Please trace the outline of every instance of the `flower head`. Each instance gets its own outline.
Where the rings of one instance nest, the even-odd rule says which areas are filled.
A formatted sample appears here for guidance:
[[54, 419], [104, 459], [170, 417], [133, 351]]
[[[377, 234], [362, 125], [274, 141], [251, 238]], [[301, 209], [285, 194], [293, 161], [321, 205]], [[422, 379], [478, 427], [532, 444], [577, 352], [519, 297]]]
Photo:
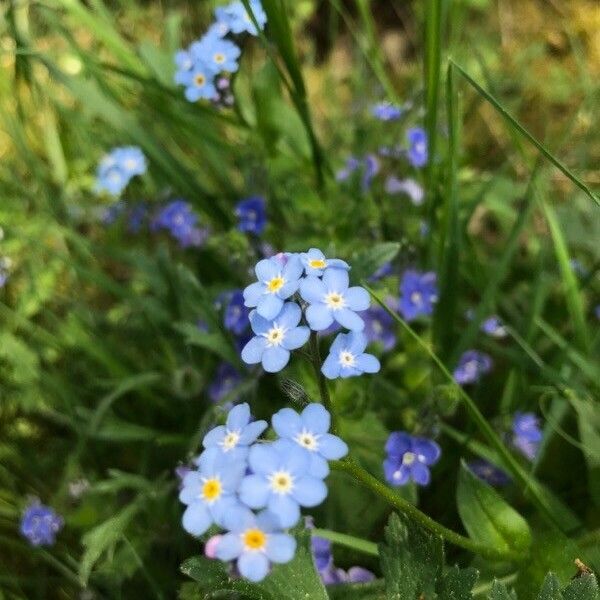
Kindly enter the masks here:
[[240, 507], [227, 513], [224, 518], [224, 525], [228, 532], [219, 539], [214, 553], [218, 559], [225, 561], [236, 560], [236, 565], [240, 574], [249, 580], [255, 582], [261, 581], [269, 573], [270, 563], [287, 563], [293, 558], [296, 548], [296, 543], [293, 537], [281, 531], [281, 527], [274, 515], [265, 510], [256, 516], [250, 510]]
[[312, 275], [305, 278], [300, 285], [300, 293], [303, 299], [310, 304], [306, 310], [306, 318], [311, 329], [317, 331], [323, 330], [330, 326], [334, 320], [344, 327], [354, 331], [360, 331], [365, 327], [362, 318], [354, 311], [364, 311], [370, 306], [370, 298], [368, 292], [362, 287], [349, 287], [349, 278], [348, 273], [345, 269], [337, 268], [327, 268], [324, 273], [322, 279]]
[[280, 439], [273, 443], [253, 445], [249, 452], [248, 461], [252, 474], [245, 477], [240, 484], [239, 493], [240, 502], [253, 509], [267, 508], [278, 519], [280, 527], [292, 527], [300, 520], [300, 507], [314, 507], [321, 503], [327, 495], [327, 488], [321, 478], [312, 476], [310, 472], [310, 457], [299, 445], [286, 439]]
[[400, 180], [396, 177], [392, 175], [387, 178], [385, 185], [385, 189], [387, 193], [393, 195], [402, 193], [408, 196], [413, 204], [416, 206], [420, 206], [423, 202], [424, 198], [424, 191], [421, 185], [416, 180], [409, 178], [402, 180]]
[[101, 160], [97, 170], [96, 192], [105, 192], [116, 196], [120, 195], [132, 178], [137, 175], [141, 175], [146, 172], [147, 168], [146, 158], [139, 147], [129, 146], [131, 147], [121, 147], [115, 148]]
[[364, 333], [367, 339], [368, 343], [373, 343], [380, 342], [383, 346], [384, 350], [390, 350], [396, 345], [396, 337], [394, 331], [394, 320], [386, 310], [379, 306], [372, 306], [362, 315], [365, 322], [365, 326]]
[[205, 35], [196, 45], [192, 44], [192, 52], [195, 56], [196, 60], [196, 64], [201, 64], [214, 75], [224, 72], [234, 73], [239, 69], [238, 61], [241, 51], [239, 47], [231, 41], [222, 38], [213, 34], [209, 35]]
[[259, 196], [253, 196], [239, 202], [236, 207], [235, 213], [239, 219], [238, 226], [238, 231], [260, 235], [264, 231], [267, 221], [266, 217], [265, 200]]
[[294, 294], [298, 289], [303, 268], [298, 256], [290, 255], [284, 264], [276, 257], [261, 260], [257, 263], [255, 270], [258, 281], [245, 288], [244, 292], [245, 306], [250, 307], [256, 307], [257, 314], [268, 320], [275, 319], [282, 309], [285, 300]]
[[433, 272], [421, 272], [414, 270], [406, 270], [403, 275], [400, 286], [400, 293], [399, 310], [406, 321], [411, 321], [422, 315], [431, 315], [438, 298], [437, 275]]
[[236, 335], [240, 335], [245, 332], [249, 325], [249, 310], [244, 303], [244, 298], [242, 290], [235, 290], [230, 295], [224, 311], [223, 323], [225, 328]]
[[64, 524], [62, 517], [56, 513], [53, 509], [38, 502], [34, 502], [27, 507], [23, 514], [20, 525], [20, 532], [34, 546], [49, 546], [54, 545], [56, 536]]
[[229, 363], [223, 362], [218, 367], [214, 378], [208, 388], [208, 396], [212, 402], [218, 402], [231, 393], [242, 381], [242, 377], [238, 370]]
[[459, 360], [459, 363], [454, 372], [454, 377], [457, 383], [462, 385], [477, 382], [482, 376], [490, 371], [492, 366], [492, 361], [489, 355], [475, 350], [470, 350], [463, 353]]
[[538, 417], [532, 413], [516, 413], [514, 418], [512, 427], [513, 435], [513, 445], [527, 458], [532, 461], [535, 459], [543, 436], [540, 426]]
[[302, 313], [300, 308], [295, 302], [286, 302], [280, 312], [275, 319], [268, 320], [259, 315], [257, 311], [252, 311], [249, 316], [252, 329], [255, 335], [244, 347], [241, 354], [242, 360], [248, 364], [256, 364], [261, 363], [265, 371], [273, 373], [279, 371], [285, 367], [289, 361], [290, 351], [299, 348], [306, 343], [310, 335], [309, 327], [299, 325]]
[[507, 336], [507, 332], [501, 321], [499, 317], [495, 315], [493, 315], [482, 322], [481, 326], [481, 330], [488, 335], [497, 338], [503, 338]]
[[344, 261], [340, 259], [327, 259], [321, 250], [312, 247], [308, 252], [299, 255], [306, 274], [319, 277], [323, 275], [324, 272], [328, 267], [349, 270], [350, 266]]
[[196, 226], [198, 218], [193, 211], [191, 205], [187, 202], [183, 200], [174, 200], [159, 210], [151, 224], [151, 230], [156, 231], [163, 229], [169, 231], [174, 238], [178, 240], [179, 244], [183, 248], [202, 245], [207, 235], [207, 231]]
[[364, 193], [370, 188], [373, 178], [379, 173], [380, 167], [380, 163], [375, 154], [368, 154], [364, 159], [364, 170], [363, 175], [361, 181], [361, 186]]
[[214, 83], [214, 74], [204, 64], [195, 63], [193, 70], [181, 72], [178, 77], [178, 82], [186, 88], [184, 94], [186, 98], [190, 102], [196, 102], [201, 99], [211, 100], [219, 96]]
[[272, 422], [273, 428], [280, 438], [292, 441], [308, 455], [310, 460], [309, 474], [316, 477], [323, 478], [329, 474], [328, 460], [338, 460], [347, 454], [348, 450], [346, 443], [338, 437], [329, 433], [331, 419], [329, 413], [321, 404], [311, 403], [299, 414], [291, 408], [284, 408], [273, 415]]
[[377, 373], [380, 369], [380, 364], [378, 359], [374, 356], [364, 352], [367, 345], [367, 339], [363, 332], [351, 332], [346, 334], [342, 333], [338, 334], [331, 347], [330, 352], [323, 365], [321, 371], [328, 379], [345, 378], [361, 375], [363, 373]]
[[[231, 33], [238, 34], [246, 32], [252, 35], [258, 35], [258, 31], [254, 22], [244, 6], [239, 0], [237, 0], [224, 7], [218, 7], [215, 11], [215, 17], [217, 22], [226, 26]], [[260, 0], [250, 0], [250, 7], [255, 19], [262, 31], [267, 21], [267, 16], [261, 4]]]
[[403, 112], [402, 108], [389, 102], [382, 102], [375, 105], [371, 108], [371, 112], [374, 117], [384, 122], [398, 120], [402, 116]]
[[411, 478], [417, 485], [426, 486], [430, 481], [429, 467], [436, 463], [441, 455], [441, 449], [434, 441], [419, 437], [414, 437], [404, 432], [392, 432], [387, 440], [385, 448], [387, 456], [383, 463], [386, 480], [393, 486], [401, 486], [407, 484]]
[[428, 161], [428, 139], [425, 130], [419, 127], [408, 129], [407, 134], [407, 138], [409, 146], [407, 154], [408, 159], [412, 166], [417, 167], [422, 167], [426, 165]]
[[504, 486], [510, 482], [510, 477], [501, 469], [489, 462], [483, 459], [477, 459], [468, 463], [468, 468], [480, 479], [493, 486]]

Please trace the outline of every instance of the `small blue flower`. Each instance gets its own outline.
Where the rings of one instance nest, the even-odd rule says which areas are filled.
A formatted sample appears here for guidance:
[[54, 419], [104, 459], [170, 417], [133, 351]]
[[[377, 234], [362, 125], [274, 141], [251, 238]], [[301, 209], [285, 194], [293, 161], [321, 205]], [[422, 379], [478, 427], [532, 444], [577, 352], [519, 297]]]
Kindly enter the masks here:
[[[239, 34], [246, 32], [254, 36], [258, 35], [258, 31], [254, 23], [243, 4], [239, 0], [223, 7], [218, 7], [215, 11], [215, 17], [218, 23], [224, 24], [232, 34]], [[259, 0], [250, 0], [250, 7], [255, 18], [262, 31], [267, 21], [267, 16]]]
[[462, 385], [477, 382], [482, 376], [490, 371], [492, 367], [492, 361], [489, 355], [475, 350], [470, 350], [463, 353], [459, 360], [459, 363], [454, 372], [454, 377], [457, 383]]
[[293, 557], [296, 550], [296, 542], [292, 536], [282, 532], [276, 518], [266, 510], [255, 516], [250, 510], [239, 507], [230, 511], [224, 518], [224, 528], [230, 532], [221, 536], [217, 543], [215, 553], [216, 557], [223, 561], [230, 561], [236, 559], [237, 569], [242, 576], [251, 581], [256, 582], [263, 580], [270, 570], [270, 563], [288, 563]]
[[231, 453], [238, 458], [243, 458], [248, 454], [249, 448], [267, 427], [267, 422], [263, 420], [255, 421], [251, 422], [250, 406], [246, 403], [235, 406], [229, 413], [225, 425], [217, 426], [206, 434], [203, 440], [203, 446], [207, 449], [215, 447], [219, 449], [226, 454]]
[[480, 479], [493, 486], [498, 487], [506, 485], [510, 482], [510, 477], [501, 469], [489, 462], [483, 459], [478, 459], [472, 461], [467, 464], [468, 468]]
[[541, 443], [543, 435], [540, 426], [538, 417], [532, 413], [516, 413], [514, 418], [512, 427], [513, 435], [513, 445], [527, 458], [531, 461], [535, 459]]
[[380, 168], [380, 164], [378, 158], [373, 154], [368, 154], [364, 159], [364, 170], [363, 175], [361, 181], [361, 186], [364, 193], [370, 188], [373, 178], [379, 173]]
[[395, 105], [388, 102], [382, 102], [375, 105], [371, 108], [371, 112], [374, 117], [380, 120], [385, 122], [397, 120], [401, 117], [404, 111], [401, 107]]
[[507, 336], [507, 332], [498, 316], [494, 315], [486, 319], [481, 325], [481, 330], [485, 333], [493, 337], [498, 338], [504, 338]]
[[147, 169], [146, 159], [140, 148], [131, 146], [132, 147], [121, 147], [115, 148], [101, 160], [97, 172], [96, 191], [101, 192], [106, 192], [112, 195], [119, 195], [125, 188], [129, 182], [134, 176], [144, 174]]
[[298, 255], [291, 255], [285, 258], [285, 262], [279, 260], [277, 256], [259, 261], [256, 266], [255, 270], [258, 281], [245, 288], [244, 292], [245, 306], [250, 307], [256, 307], [257, 313], [265, 319], [270, 320], [275, 319], [283, 307], [284, 301], [295, 293], [298, 289], [303, 268]]
[[219, 96], [213, 81], [214, 75], [205, 65], [196, 63], [191, 71], [180, 72], [179, 83], [186, 88], [184, 94], [186, 98], [189, 102], [195, 102], [201, 99], [211, 100]]
[[345, 269], [337, 268], [326, 268], [322, 280], [315, 276], [308, 276], [300, 283], [300, 293], [302, 297], [309, 305], [306, 311], [306, 318], [311, 329], [315, 331], [321, 331], [330, 326], [334, 320], [344, 327], [354, 331], [361, 331], [364, 327], [364, 320], [354, 311], [363, 311], [370, 307], [370, 298], [368, 292], [362, 287], [349, 287], [349, 275]]
[[294, 442], [306, 452], [310, 459], [309, 474], [315, 477], [324, 478], [329, 474], [328, 460], [338, 460], [348, 453], [348, 448], [345, 442], [338, 437], [329, 433], [331, 419], [329, 412], [320, 404], [312, 403], [305, 407], [300, 415], [291, 408], [283, 408], [273, 415], [272, 422], [273, 430], [283, 439], [288, 439]]
[[64, 524], [62, 517], [56, 513], [53, 509], [38, 502], [35, 502], [26, 508], [23, 514], [20, 525], [20, 533], [34, 546], [49, 546], [54, 545], [56, 536]]
[[352, 156], [347, 159], [344, 167], [336, 173], [336, 181], [341, 182], [348, 180], [353, 173], [361, 167], [362, 163], [360, 160]]
[[411, 478], [417, 485], [426, 486], [430, 481], [429, 467], [437, 463], [441, 455], [441, 450], [436, 442], [420, 437], [414, 437], [404, 432], [392, 432], [387, 440], [385, 448], [387, 456], [383, 463], [386, 480], [393, 486], [401, 486], [407, 484]]
[[365, 328], [363, 331], [367, 339], [368, 343], [375, 343], [379, 342], [383, 345], [383, 349], [387, 351], [391, 350], [396, 345], [396, 337], [394, 331], [394, 320], [385, 309], [379, 306], [372, 306], [362, 315], [365, 322]]
[[407, 134], [407, 138], [409, 146], [407, 154], [409, 162], [413, 166], [418, 168], [426, 165], [428, 161], [428, 138], [425, 130], [419, 127], [408, 129]]
[[216, 403], [218, 402], [230, 394], [243, 380], [242, 376], [236, 368], [229, 363], [223, 362], [218, 367], [214, 378], [212, 382], [208, 387], [208, 395], [211, 401]]
[[290, 360], [290, 351], [297, 349], [306, 343], [310, 335], [310, 329], [305, 326], [298, 326], [302, 315], [300, 307], [295, 302], [286, 302], [281, 311], [275, 319], [271, 320], [264, 319], [255, 310], [250, 313], [250, 322], [253, 331], [256, 335], [245, 345], [241, 353], [242, 360], [248, 364], [256, 364], [261, 363], [265, 371], [272, 373], [282, 370]]
[[192, 246], [199, 246], [203, 244], [208, 234], [206, 230], [198, 228], [196, 225], [198, 219], [197, 215], [193, 212], [191, 205], [183, 200], [174, 200], [162, 208], [155, 217], [151, 224], [151, 230], [156, 231], [163, 229], [169, 231], [174, 238], [177, 239], [182, 248], [186, 248]]
[[406, 321], [411, 321], [422, 315], [428, 316], [432, 314], [434, 305], [438, 298], [437, 277], [434, 272], [419, 272], [415, 270], [406, 270], [403, 275], [400, 286], [400, 293], [399, 310]]
[[392, 274], [393, 272], [393, 267], [391, 262], [386, 262], [380, 267], [369, 277], [369, 281], [377, 281]]
[[200, 65], [204, 66], [208, 71], [214, 75], [223, 72], [235, 72], [239, 69], [238, 59], [241, 54], [240, 48], [230, 40], [223, 39], [214, 35], [206, 35], [198, 42], [192, 44], [191, 51], [195, 59], [195, 66]]
[[240, 335], [245, 332], [249, 325], [249, 310], [244, 304], [244, 298], [242, 290], [236, 290], [230, 294], [229, 300], [225, 308], [223, 322], [225, 328], [236, 335]]
[[330, 352], [323, 365], [321, 371], [328, 379], [345, 378], [361, 375], [363, 373], [377, 373], [380, 369], [380, 364], [378, 359], [374, 356], [370, 354], [364, 353], [367, 343], [367, 339], [363, 332], [351, 332], [347, 334], [340, 333], [334, 341], [330, 349]]
[[266, 216], [265, 199], [259, 196], [253, 196], [239, 202], [236, 207], [235, 213], [239, 219], [238, 226], [238, 231], [259, 235], [264, 231], [267, 221]]
[[293, 527], [300, 520], [300, 507], [313, 507], [319, 505], [327, 495], [327, 488], [322, 479], [309, 475], [310, 457], [300, 446], [286, 439], [267, 444], [255, 444], [250, 450], [248, 461], [252, 474], [245, 477], [239, 487], [240, 502], [253, 509], [267, 508], [278, 519], [280, 527]]
[[223, 454], [217, 447], [211, 447], [203, 452], [197, 461], [199, 469], [191, 471], [184, 476], [179, 497], [180, 501], [187, 506], [182, 519], [183, 528], [189, 533], [196, 536], [202, 535], [214, 523], [222, 525], [222, 519], [224, 514], [234, 508], [238, 503], [236, 495], [237, 489], [246, 469], [245, 461], [236, 460], [235, 456]]
[[321, 250], [312, 247], [308, 252], [299, 254], [300, 259], [304, 268], [306, 275], [322, 276], [326, 268], [338, 268], [346, 270], [350, 270], [350, 266], [344, 261], [340, 259], [327, 259]]
[[387, 193], [393, 195], [402, 193], [407, 195], [410, 199], [413, 205], [418, 206], [422, 205], [424, 198], [424, 191], [421, 185], [416, 180], [409, 178], [401, 180], [392, 175], [387, 178], [385, 185], [385, 189]]

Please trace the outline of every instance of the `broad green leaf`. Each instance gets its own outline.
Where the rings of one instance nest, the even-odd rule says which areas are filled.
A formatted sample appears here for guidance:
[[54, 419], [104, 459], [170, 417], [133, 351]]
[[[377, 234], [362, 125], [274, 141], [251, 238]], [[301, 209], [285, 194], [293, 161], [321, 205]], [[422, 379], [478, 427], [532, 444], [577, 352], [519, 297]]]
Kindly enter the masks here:
[[536, 600], [562, 600], [562, 595], [560, 592], [560, 583], [558, 579], [554, 573], [548, 573], [543, 583], [539, 594]]
[[462, 462], [458, 478], [457, 495], [458, 511], [469, 535], [473, 540], [499, 549], [521, 551], [526, 550], [531, 545], [531, 534], [527, 522], [490, 486], [475, 476]]
[[472, 600], [473, 596], [472, 591], [478, 577], [478, 572], [475, 568], [459, 569], [456, 565], [444, 572], [438, 584], [438, 600]]
[[517, 597], [513, 590], [509, 591], [505, 584], [497, 580], [494, 580], [490, 594], [488, 596], [488, 600], [517, 600]]
[[364, 278], [367, 278], [374, 274], [376, 270], [386, 263], [394, 259], [400, 250], [400, 244], [396, 242], [384, 242], [379, 244], [371, 245], [368, 249], [355, 253], [352, 258], [352, 269], [350, 273], [351, 277], [354, 282], [358, 282]]
[[593, 574], [583, 574], [573, 579], [562, 592], [564, 600], [598, 600], [600, 595], [596, 578]]
[[386, 600], [385, 585], [385, 580], [378, 579], [371, 582], [358, 584], [337, 584], [328, 586], [327, 591], [330, 600]]

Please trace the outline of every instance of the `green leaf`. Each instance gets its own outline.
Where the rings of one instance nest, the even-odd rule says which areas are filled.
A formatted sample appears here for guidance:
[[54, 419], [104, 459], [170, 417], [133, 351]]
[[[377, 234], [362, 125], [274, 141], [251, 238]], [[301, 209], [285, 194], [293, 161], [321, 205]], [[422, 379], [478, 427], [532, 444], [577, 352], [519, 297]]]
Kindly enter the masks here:
[[185, 343], [204, 348], [214, 353], [234, 365], [239, 365], [240, 361], [239, 357], [223, 334], [219, 333], [207, 333], [199, 330], [196, 325], [189, 323], [175, 323], [174, 328], [185, 336]]
[[598, 600], [599, 596], [599, 592], [596, 577], [592, 574], [584, 574], [572, 580], [566, 588], [562, 592], [564, 600]]
[[385, 600], [385, 580], [378, 579], [367, 583], [355, 584], [337, 584], [329, 586], [327, 590], [330, 600]]
[[384, 264], [394, 259], [400, 250], [400, 244], [396, 242], [383, 242], [369, 247], [368, 249], [354, 254], [352, 260], [352, 269], [350, 273], [353, 280], [357, 282], [372, 275]]
[[509, 591], [504, 583], [497, 580], [494, 580], [490, 594], [488, 596], [488, 600], [517, 600], [517, 597], [514, 591]]
[[558, 579], [554, 573], [548, 573], [543, 583], [542, 587], [538, 596], [536, 600], [562, 600], [562, 596], [560, 592], [560, 583]]
[[458, 511], [465, 527], [471, 538], [477, 542], [503, 550], [524, 551], [531, 545], [531, 534], [527, 522], [511, 507], [504, 500], [492, 487], [478, 478], [462, 462], [458, 479], [457, 495]]
[[471, 600], [473, 596], [472, 590], [478, 578], [478, 572], [475, 568], [459, 569], [456, 565], [445, 571], [438, 585], [438, 600]]
[[408, 520], [394, 513], [390, 517], [388, 524], [385, 529], [385, 542], [380, 545], [381, 566], [385, 577], [387, 598], [391, 600], [417, 600], [422, 597], [429, 598], [434, 598], [435, 580], [441, 572], [443, 561], [443, 547], [441, 538], [427, 531]]

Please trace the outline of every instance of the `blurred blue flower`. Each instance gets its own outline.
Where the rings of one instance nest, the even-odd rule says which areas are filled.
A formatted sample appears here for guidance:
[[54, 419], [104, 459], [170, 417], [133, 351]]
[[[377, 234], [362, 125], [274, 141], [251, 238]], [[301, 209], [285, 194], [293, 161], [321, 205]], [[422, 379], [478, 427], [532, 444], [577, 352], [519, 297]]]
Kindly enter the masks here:
[[477, 459], [467, 463], [468, 468], [480, 479], [493, 486], [497, 486], [498, 487], [506, 485], [510, 482], [510, 477], [501, 469], [484, 459]]
[[243, 292], [242, 290], [235, 290], [230, 295], [224, 311], [223, 323], [225, 328], [236, 335], [241, 335], [249, 326], [249, 316], [250, 310], [245, 306]]
[[[258, 35], [258, 31], [254, 23], [241, 1], [235, 1], [226, 6], [216, 8], [215, 13], [215, 17], [217, 22], [228, 27], [229, 31], [235, 34], [239, 34], [246, 32], [252, 35]], [[267, 21], [267, 16], [259, 0], [250, 0], [250, 7], [255, 18], [262, 31]]]
[[215, 75], [224, 72], [234, 73], [239, 69], [238, 59], [241, 54], [240, 48], [231, 41], [212, 35], [202, 37], [202, 49], [196, 47], [195, 53], [199, 51], [198, 60], [202, 64]]
[[367, 339], [368, 343], [375, 343], [379, 342], [383, 345], [383, 349], [387, 351], [391, 350], [396, 345], [396, 338], [394, 330], [394, 320], [385, 309], [379, 306], [372, 306], [362, 315], [365, 323], [365, 328], [363, 331]]
[[338, 460], [348, 453], [348, 448], [345, 442], [335, 435], [328, 433], [331, 421], [330, 414], [321, 404], [312, 403], [305, 407], [300, 415], [291, 408], [283, 408], [272, 416], [272, 427], [281, 439], [288, 439], [294, 442], [306, 452], [310, 459], [309, 474], [313, 476], [323, 478], [329, 474], [328, 460]]
[[407, 484], [411, 478], [417, 485], [426, 486], [430, 481], [429, 467], [437, 463], [441, 455], [441, 449], [437, 443], [429, 439], [412, 436], [404, 432], [391, 432], [385, 446], [387, 456], [383, 464], [386, 479], [392, 486], [401, 486]]
[[523, 413], [517, 412], [514, 417], [512, 426], [513, 436], [513, 445], [527, 458], [531, 461], [535, 459], [543, 436], [538, 417], [533, 413]]
[[415, 206], [419, 206], [423, 203], [424, 197], [424, 191], [421, 185], [416, 180], [409, 178], [401, 180], [392, 175], [387, 178], [385, 185], [385, 191], [389, 194], [393, 195], [403, 193], [407, 195]]
[[193, 212], [190, 204], [183, 200], [174, 200], [162, 208], [160, 210], [151, 223], [151, 230], [156, 231], [163, 229], [169, 231], [174, 238], [178, 240], [179, 244], [183, 248], [202, 245], [207, 236], [207, 230], [196, 227], [197, 219], [197, 215]]
[[229, 511], [238, 504], [236, 493], [238, 487], [246, 469], [245, 461], [240, 461], [219, 451], [216, 447], [212, 447], [202, 453], [197, 462], [199, 469], [191, 471], [184, 476], [179, 497], [180, 501], [187, 506], [182, 519], [183, 528], [189, 533], [196, 536], [202, 535], [214, 523], [222, 525], [222, 518], [225, 512]]
[[369, 281], [376, 281], [381, 279], [392, 274], [393, 272], [393, 267], [391, 262], [387, 262], [380, 266], [369, 278]]
[[497, 338], [504, 338], [507, 336], [507, 332], [498, 316], [494, 315], [488, 318], [482, 322], [481, 326], [481, 330], [488, 335]]
[[242, 376], [234, 366], [226, 362], [222, 362], [218, 367], [214, 378], [208, 387], [208, 395], [211, 401], [216, 403], [223, 399], [235, 389], [243, 380]]
[[422, 315], [428, 316], [433, 313], [434, 305], [438, 299], [437, 275], [433, 272], [421, 272], [414, 270], [408, 270], [403, 273], [400, 285], [400, 293], [399, 310], [406, 321], [411, 321]]
[[310, 456], [298, 445], [284, 438], [271, 443], [254, 445], [250, 450], [248, 461], [252, 474], [244, 477], [239, 488], [239, 500], [251, 509], [267, 508], [276, 517], [281, 527], [292, 527], [300, 520], [300, 507], [314, 507], [321, 503], [327, 495], [327, 488], [322, 479], [309, 474]]
[[276, 518], [268, 511], [264, 511], [255, 516], [250, 510], [239, 507], [226, 514], [223, 520], [225, 529], [229, 532], [221, 536], [217, 544], [215, 552], [216, 557], [223, 561], [230, 561], [236, 559], [237, 570], [242, 576], [251, 581], [256, 582], [263, 580], [270, 570], [270, 563], [288, 563], [293, 557], [296, 550], [296, 542], [292, 536], [282, 532]]
[[127, 219], [127, 229], [132, 233], [139, 233], [141, 230], [148, 216], [148, 207], [146, 203], [141, 202], [132, 206], [129, 211]]
[[327, 268], [324, 273], [322, 279], [311, 275], [302, 280], [300, 284], [300, 293], [302, 297], [309, 305], [306, 311], [306, 318], [311, 329], [315, 331], [320, 331], [329, 327], [334, 320], [350, 330], [359, 331], [364, 328], [364, 320], [354, 311], [363, 311], [370, 307], [370, 298], [368, 292], [362, 287], [349, 287], [349, 276], [346, 270], [339, 268]]
[[397, 120], [401, 117], [404, 112], [402, 108], [389, 102], [382, 102], [375, 105], [371, 108], [371, 112], [374, 117], [384, 122]]
[[428, 160], [428, 139], [425, 130], [419, 127], [411, 128], [407, 131], [407, 138], [409, 146], [407, 154], [408, 159], [411, 165], [418, 168], [427, 164]]
[[361, 184], [362, 190], [366, 192], [370, 187], [373, 179], [379, 172], [380, 168], [380, 164], [378, 158], [373, 154], [368, 154], [364, 159], [364, 170], [363, 175], [361, 180]]
[[100, 218], [101, 223], [106, 226], [113, 225], [121, 216], [125, 212], [127, 204], [124, 201], [120, 200], [107, 207], [104, 209]]
[[179, 465], [174, 469], [178, 482], [178, 488], [180, 491], [183, 487], [183, 481], [186, 475], [194, 470], [190, 466], [186, 465]]
[[301, 253], [299, 256], [305, 271], [306, 275], [322, 276], [326, 268], [340, 268], [348, 271], [351, 267], [344, 261], [340, 259], [327, 259], [321, 250], [315, 248], [311, 248], [305, 253]]
[[56, 536], [64, 524], [62, 517], [56, 513], [53, 509], [36, 501], [28, 506], [24, 512], [20, 524], [20, 533], [34, 546], [49, 546], [54, 545]]
[[215, 447], [219, 449], [225, 454], [231, 453], [238, 458], [245, 458], [250, 447], [267, 427], [267, 422], [263, 420], [251, 421], [250, 409], [248, 403], [243, 403], [236, 406], [229, 412], [225, 425], [218, 426], [214, 428], [206, 434], [203, 440], [203, 446], [207, 449]]
[[461, 355], [458, 365], [454, 371], [454, 377], [457, 383], [463, 385], [477, 382], [482, 376], [490, 371], [492, 367], [492, 361], [490, 356], [484, 353], [474, 350], [468, 350]]
[[186, 87], [184, 94], [186, 98], [189, 102], [195, 102], [201, 99], [211, 100], [219, 96], [214, 83], [214, 76], [204, 64], [196, 63], [191, 71], [180, 71], [177, 82]]
[[370, 354], [364, 353], [367, 343], [367, 339], [363, 332], [351, 332], [347, 334], [341, 333], [337, 336], [332, 345], [328, 356], [324, 362], [321, 371], [328, 379], [345, 378], [361, 375], [363, 373], [377, 373], [380, 369], [380, 364], [378, 359], [374, 356]]
[[242, 232], [258, 235], [262, 234], [265, 228], [267, 220], [266, 216], [265, 199], [259, 196], [253, 196], [239, 202], [236, 207], [235, 213], [238, 218], [238, 230]]
[[250, 313], [250, 323], [253, 331], [256, 335], [245, 345], [241, 353], [242, 360], [248, 364], [256, 364], [261, 363], [265, 371], [272, 373], [282, 370], [289, 361], [291, 351], [299, 348], [307, 342], [311, 332], [307, 326], [298, 326], [302, 315], [300, 307], [295, 302], [286, 302], [281, 311], [274, 320], [268, 320], [262, 317], [255, 310]]
[[362, 164], [361, 160], [352, 156], [347, 158], [345, 166], [336, 173], [336, 181], [341, 182], [348, 180], [353, 173], [360, 168]]
[[176, 71], [174, 77], [175, 84], [184, 85], [185, 74], [191, 72], [195, 63], [195, 58], [191, 51], [182, 49], [182, 50], [177, 51], [174, 57], [174, 61], [176, 66]]
[[259, 261], [256, 266], [255, 270], [258, 281], [245, 288], [243, 293], [246, 307], [256, 307], [257, 313], [265, 319], [270, 320], [275, 319], [283, 307], [284, 301], [295, 293], [298, 289], [303, 268], [298, 255], [291, 255], [282, 262], [277, 256]]
[[95, 188], [97, 192], [104, 192], [114, 195], [119, 195], [125, 188], [129, 182], [134, 176], [144, 174], [147, 169], [147, 163], [144, 155], [139, 147], [119, 147], [115, 148], [101, 160], [97, 170], [97, 178]]

